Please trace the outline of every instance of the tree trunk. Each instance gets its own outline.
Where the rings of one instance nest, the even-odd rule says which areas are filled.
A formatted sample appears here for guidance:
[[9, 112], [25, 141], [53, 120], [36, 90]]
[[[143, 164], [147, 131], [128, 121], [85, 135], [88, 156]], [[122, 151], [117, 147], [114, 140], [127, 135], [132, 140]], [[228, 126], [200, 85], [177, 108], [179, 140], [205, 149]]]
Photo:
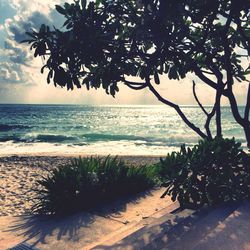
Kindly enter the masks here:
[[247, 144], [247, 146], [250, 150], [250, 125], [249, 121], [246, 125], [245, 127], [244, 125], [244, 130], [246, 138]]
[[221, 100], [222, 92], [224, 88], [223, 83], [221, 84], [220, 82], [219, 86], [220, 85], [217, 90], [216, 97], [215, 105], [216, 113], [216, 126], [217, 132], [216, 136], [218, 137], [222, 137], [222, 133], [221, 118]]

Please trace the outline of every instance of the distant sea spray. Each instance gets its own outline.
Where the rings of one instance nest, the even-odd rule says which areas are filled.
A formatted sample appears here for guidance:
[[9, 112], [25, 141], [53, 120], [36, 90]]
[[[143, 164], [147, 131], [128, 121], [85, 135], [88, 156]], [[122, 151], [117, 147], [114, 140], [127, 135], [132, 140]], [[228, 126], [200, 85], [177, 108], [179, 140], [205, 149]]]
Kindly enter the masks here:
[[[181, 120], [173, 109], [163, 106], [100, 106], [96, 107], [92, 106], [72, 105], [0, 105], [0, 154], [24, 154], [28, 153], [37, 154], [43, 153], [64, 154], [103, 154], [136, 155], [165, 155], [170, 151], [178, 149], [180, 145], [184, 143], [190, 146], [194, 145], [200, 139]], [[244, 135], [234, 120], [229, 107], [223, 107], [222, 111], [224, 135], [227, 137], [235, 137], [245, 145]], [[204, 117], [197, 107], [189, 106], [184, 106], [183, 110], [193, 123], [202, 128], [204, 127]]]

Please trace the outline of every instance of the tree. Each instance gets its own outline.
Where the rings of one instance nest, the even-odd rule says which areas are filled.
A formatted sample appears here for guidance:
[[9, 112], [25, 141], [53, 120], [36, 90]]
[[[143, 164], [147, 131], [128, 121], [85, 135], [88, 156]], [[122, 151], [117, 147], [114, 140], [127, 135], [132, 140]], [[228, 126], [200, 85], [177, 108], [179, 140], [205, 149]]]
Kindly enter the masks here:
[[[215, 136], [222, 137], [221, 116], [221, 100], [222, 96], [226, 97], [229, 101], [234, 119], [244, 130], [247, 142], [250, 148], [250, 123], [249, 119], [250, 107], [250, 81], [246, 78], [250, 73], [250, 67], [247, 60], [250, 54], [250, 2], [245, 0], [136, 0], [97, 0], [88, 4], [86, 0], [76, 1], [72, 4], [65, 3], [64, 6], [56, 6], [57, 11], [66, 17], [63, 29], [51, 29], [43, 24], [39, 31], [28, 32], [30, 39], [23, 41], [31, 43], [31, 49], [35, 49], [35, 56], [43, 56], [46, 62], [41, 71], [48, 69], [47, 81], [68, 89], [81, 88], [84, 84], [87, 89], [103, 87], [107, 93], [113, 96], [119, 91], [119, 85], [124, 84], [135, 90], [149, 88], [159, 101], [175, 109], [184, 122], [201, 137], [211, 139]], [[188, 73], [193, 73], [205, 84], [216, 90], [216, 95], [214, 105], [211, 111], [206, 110], [200, 101], [196, 92], [196, 85], [193, 81], [193, 92], [195, 99], [207, 118], [204, 127], [204, 131], [189, 120], [178, 105], [164, 98], [155, 88], [155, 84], [160, 84], [160, 75], [166, 74], [171, 79], [185, 78]], [[244, 115], [240, 114], [233, 87], [236, 82], [249, 85]], [[216, 135], [212, 135], [210, 124], [214, 117], [216, 121]]]

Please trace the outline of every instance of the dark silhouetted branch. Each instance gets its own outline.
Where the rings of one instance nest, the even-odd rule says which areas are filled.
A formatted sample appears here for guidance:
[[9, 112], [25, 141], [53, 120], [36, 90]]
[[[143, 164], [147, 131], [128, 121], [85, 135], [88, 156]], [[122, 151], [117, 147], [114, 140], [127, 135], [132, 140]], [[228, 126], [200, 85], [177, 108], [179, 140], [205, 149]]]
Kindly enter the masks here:
[[245, 110], [244, 119], [247, 121], [249, 121], [250, 107], [250, 85], [249, 83], [248, 89], [247, 100]]
[[150, 82], [150, 78], [148, 76], [146, 79], [147, 85], [152, 93], [154, 94], [159, 101], [175, 109], [178, 114], [189, 128], [190, 128], [195, 132], [201, 137], [203, 138], [207, 138], [207, 135], [205, 134], [197, 127], [192, 123], [189, 120], [183, 112], [178, 105], [162, 97], [153, 86]]
[[203, 106], [199, 100], [197, 94], [196, 93], [196, 89], [195, 91], [196, 84], [194, 80], [193, 82], [193, 94], [195, 98], [195, 99], [199, 106], [206, 115], [208, 115], [208, 113]]
[[134, 82], [123, 79], [122, 78], [123, 83], [130, 88], [134, 90], [139, 90], [143, 89], [147, 87], [147, 84], [144, 82]]

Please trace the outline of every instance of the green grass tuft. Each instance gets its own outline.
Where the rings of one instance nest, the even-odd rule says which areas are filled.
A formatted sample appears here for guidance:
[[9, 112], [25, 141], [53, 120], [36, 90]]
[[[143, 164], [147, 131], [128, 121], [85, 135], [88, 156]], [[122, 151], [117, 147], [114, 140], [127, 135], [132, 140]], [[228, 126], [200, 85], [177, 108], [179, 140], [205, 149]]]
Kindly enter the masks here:
[[134, 194], [143, 191], [152, 187], [156, 184], [157, 180], [156, 167], [152, 166], [142, 166], [136, 167], [127, 165], [116, 157], [111, 157], [109, 156], [105, 158], [80, 158], [72, 160], [71, 164], [54, 169], [48, 176], [38, 181], [38, 186], [40, 187], [36, 192], [37, 197], [36, 202], [32, 209], [32, 213], [47, 214], [62, 214], [69, 213], [81, 210], [88, 209], [104, 202], [118, 198], [122, 196]]

